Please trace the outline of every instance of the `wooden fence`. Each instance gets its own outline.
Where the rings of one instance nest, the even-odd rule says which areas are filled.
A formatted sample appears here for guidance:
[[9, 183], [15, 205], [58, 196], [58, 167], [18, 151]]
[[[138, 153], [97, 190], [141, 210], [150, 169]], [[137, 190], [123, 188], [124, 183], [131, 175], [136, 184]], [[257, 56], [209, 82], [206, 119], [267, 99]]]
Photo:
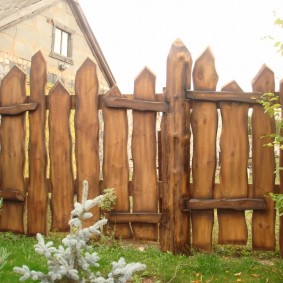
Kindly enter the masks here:
[[[190, 53], [180, 40], [173, 43], [167, 59], [167, 78], [166, 89], [163, 94], [155, 94], [155, 76], [146, 67], [135, 80], [133, 95], [122, 95], [116, 85], [105, 95], [98, 95], [98, 83], [95, 64], [88, 58], [77, 72], [75, 84], [75, 95], [70, 95], [61, 82], [57, 82], [47, 96], [45, 92], [47, 72], [45, 61], [40, 51], [32, 57], [30, 80], [30, 96], [26, 96], [25, 87], [26, 76], [18, 67], [14, 67], [2, 81], [0, 95], [1, 130], [0, 135], [1, 148], [0, 159], [0, 196], [4, 197], [4, 205], [0, 220], [0, 230], [33, 235], [39, 233], [48, 234], [47, 218], [49, 201], [51, 205], [51, 230], [67, 232], [69, 216], [72, 209], [75, 194], [80, 201], [83, 180], [88, 180], [91, 198], [100, 194], [103, 188], [112, 187], [116, 188], [117, 200], [115, 208], [109, 215], [109, 220], [118, 237], [160, 241], [161, 250], [185, 254], [193, 247], [211, 251], [214, 209], [217, 209], [219, 227], [218, 244], [246, 244], [248, 231], [245, 210], [253, 210], [252, 223], [252, 242], [254, 250], [273, 250], [275, 246], [275, 216], [274, 203], [266, 196], [270, 192], [282, 191], [281, 186], [275, 186], [275, 157], [273, 148], [263, 147], [271, 138], [261, 138], [274, 131], [274, 120], [265, 114], [262, 107], [255, 101], [262, 93], [275, 91], [273, 72], [264, 65], [252, 83], [253, 92], [243, 92], [236, 82], [229, 83], [220, 91], [216, 91], [218, 76], [215, 69], [214, 58], [209, 47], [196, 61], [193, 69]], [[99, 108], [103, 113], [104, 126], [103, 149], [103, 177], [101, 181], [98, 150]], [[248, 110], [252, 108], [252, 174], [253, 184], [248, 184], [247, 171], [249, 154], [248, 121]], [[131, 142], [133, 165], [133, 177], [129, 173], [127, 109], [132, 109], [133, 129]], [[28, 156], [29, 177], [24, 177], [26, 130], [26, 112], [28, 112], [29, 133]], [[217, 159], [216, 148], [219, 142], [221, 153], [220, 182], [215, 184], [215, 176]], [[156, 135], [156, 112], [162, 112], [161, 134]], [[222, 118], [222, 133], [219, 141], [217, 136], [219, 110]], [[75, 154], [72, 154], [71, 126], [75, 128]], [[283, 255], [283, 230], [280, 218], [280, 248]], [[70, 110], [75, 109], [74, 125], [70, 125]], [[76, 158], [76, 180], [73, 173], [72, 158]], [[48, 159], [50, 164], [50, 179], [46, 178]], [[46, 128], [48, 116], [48, 151], [46, 145]], [[94, 218], [98, 220], [100, 211], [94, 211]], [[283, 97], [283, 82], [279, 94]], [[192, 91], [191, 78], [195, 87]], [[25, 220], [25, 206], [28, 212]], [[193, 141], [193, 151], [189, 149]], [[279, 160], [283, 165], [282, 154]]]

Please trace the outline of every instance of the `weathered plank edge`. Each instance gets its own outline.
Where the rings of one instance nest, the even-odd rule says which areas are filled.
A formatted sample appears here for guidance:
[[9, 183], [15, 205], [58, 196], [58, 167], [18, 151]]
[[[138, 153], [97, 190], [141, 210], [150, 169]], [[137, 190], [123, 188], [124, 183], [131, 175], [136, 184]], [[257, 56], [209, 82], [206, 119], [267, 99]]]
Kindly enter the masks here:
[[250, 198], [228, 199], [193, 199], [183, 198], [183, 211], [188, 211], [192, 209], [196, 210], [211, 209], [229, 209], [241, 211], [242, 210], [265, 210], [267, 207], [264, 199], [256, 198]]

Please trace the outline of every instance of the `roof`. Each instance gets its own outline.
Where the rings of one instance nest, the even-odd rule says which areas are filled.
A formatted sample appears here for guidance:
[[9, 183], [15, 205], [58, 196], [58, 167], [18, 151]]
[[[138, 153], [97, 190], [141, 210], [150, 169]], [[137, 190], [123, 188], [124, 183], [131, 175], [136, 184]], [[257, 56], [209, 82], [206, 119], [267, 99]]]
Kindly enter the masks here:
[[[0, 0], [0, 31], [4, 30], [9, 27], [14, 25], [19, 22], [52, 6], [64, 0]], [[112, 86], [116, 83], [113, 75], [98, 43], [86, 18], [82, 10], [78, 0], [66, 0], [69, 4], [71, 9], [73, 12], [79, 26], [84, 34], [87, 41], [92, 51], [94, 57], [95, 57], [100, 68], [104, 74], [110, 86]]]

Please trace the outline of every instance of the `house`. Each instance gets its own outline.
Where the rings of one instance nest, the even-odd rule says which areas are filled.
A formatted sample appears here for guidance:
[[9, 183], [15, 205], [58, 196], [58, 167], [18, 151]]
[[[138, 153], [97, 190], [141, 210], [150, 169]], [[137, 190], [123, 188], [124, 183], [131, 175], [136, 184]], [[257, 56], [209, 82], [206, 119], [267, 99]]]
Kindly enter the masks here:
[[115, 84], [115, 80], [99, 45], [77, 0], [0, 0], [0, 80], [4, 77], [7, 72], [16, 64], [29, 75], [31, 57], [39, 50], [41, 50], [47, 63], [48, 73], [48, 86], [51, 87], [59, 78], [69, 90], [74, 90], [75, 73], [87, 57], [91, 58], [97, 65], [98, 78], [100, 86], [99, 93], [105, 93], [109, 88]]

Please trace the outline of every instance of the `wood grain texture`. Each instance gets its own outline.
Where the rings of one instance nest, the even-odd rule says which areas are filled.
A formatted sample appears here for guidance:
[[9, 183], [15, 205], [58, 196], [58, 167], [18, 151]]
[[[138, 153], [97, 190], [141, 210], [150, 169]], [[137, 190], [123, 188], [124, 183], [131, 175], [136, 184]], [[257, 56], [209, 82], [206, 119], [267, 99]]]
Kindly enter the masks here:
[[[220, 140], [221, 161], [220, 176], [220, 193], [222, 198], [244, 198], [248, 197], [248, 185], [247, 170], [249, 150], [248, 131], [248, 115], [249, 105], [247, 104], [232, 102], [220, 102], [219, 105], [222, 118], [222, 130]], [[248, 234], [244, 211], [229, 211], [218, 209], [218, 215], [219, 229], [218, 240], [219, 244], [246, 244]], [[235, 91], [242, 92], [242, 90], [237, 83], [234, 81], [222, 88], [223, 91]]]
[[[283, 216], [279, 217], [279, 242], [280, 254], [283, 258]], [[283, 78], [280, 82], [279, 96], [280, 100], [281, 108], [281, 114], [283, 117]], [[280, 182], [279, 189], [279, 193], [283, 194], [283, 170], [280, 170], [279, 173]], [[281, 149], [280, 151], [279, 162], [279, 166], [282, 167], [283, 167], [283, 152]], [[283, 132], [282, 128], [281, 131], [281, 135], [282, 137]]]
[[[26, 192], [24, 176], [25, 152], [25, 123], [26, 115], [24, 113], [16, 116], [2, 116], [1, 121], [1, 126], [0, 139], [1, 143], [0, 162], [1, 166], [0, 171], [1, 178], [0, 185], [1, 190], [15, 190], [24, 196]], [[15, 65], [3, 79], [1, 83], [0, 96], [0, 106], [7, 106], [26, 103], [26, 93], [25, 88], [26, 76], [23, 71], [16, 66]], [[25, 202], [19, 202], [16, 200], [5, 200], [1, 215], [0, 216], [0, 231], [10, 231], [20, 233], [24, 233], [24, 223], [23, 219]]]
[[[115, 192], [117, 197], [116, 203], [113, 212], [129, 212], [130, 210], [128, 185], [129, 179], [129, 170], [127, 146], [128, 140], [128, 128], [127, 111], [124, 109], [116, 109], [105, 107], [103, 109], [104, 131], [104, 140], [103, 163], [103, 188], [115, 188]], [[116, 219], [108, 219], [112, 222], [116, 237], [128, 238], [132, 237], [132, 233], [129, 224], [130, 223], [118, 224]], [[117, 86], [113, 86], [105, 96], [105, 98], [121, 98], [122, 96]]]
[[183, 206], [183, 210], [188, 211], [186, 210], [192, 209], [196, 210], [205, 209], [228, 209], [230, 213], [233, 211], [256, 210], [266, 210], [267, 207], [264, 199], [260, 198], [256, 199], [248, 198], [241, 198], [239, 199], [231, 198], [229, 199], [184, 199]]
[[[156, 160], [157, 153], [156, 132], [156, 113], [135, 111], [134, 109], [133, 114], [132, 152], [133, 164], [133, 212], [157, 212], [159, 199], [157, 183]], [[135, 80], [134, 91], [134, 99], [139, 100], [155, 101], [155, 77], [149, 69], [145, 68], [138, 76]], [[135, 239], [153, 240], [157, 240], [158, 232], [158, 226], [154, 224], [139, 224], [133, 223], [132, 227]]]
[[190, 137], [190, 130], [189, 126], [190, 120], [189, 112], [190, 110], [189, 105], [185, 100], [185, 90], [191, 88], [191, 73], [192, 61], [190, 53], [181, 40], [177, 39], [172, 45], [167, 58], [167, 71], [165, 101], [169, 103], [169, 113], [163, 114], [162, 127], [162, 176], [163, 180], [162, 203], [162, 211], [166, 217], [167, 221], [161, 224], [160, 241], [162, 251], [170, 251], [175, 254], [180, 253], [188, 253], [190, 249], [190, 215], [182, 211], [180, 206], [182, 197], [189, 197], [189, 168], [188, 168]]
[[[255, 105], [253, 108], [252, 121], [252, 137], [253, 141], [252, 145], [253, 167], [253, 197], [260, 197], [267, 196], [269, 192], [274, 192], [275, 174], [274, 175], [275, 167], [275, 159], [274, 148], [264, 147], [264, 144], [272, 142], [272, 138], [268, 137], [262, 138], [265, 136], [275, 132], [275, 123], [273, 118], [270, 118], [268, 114], [264, 113], [264, 108], [260, 105]], [[274, 250], [275, 246], [275, 211], [273, 202], [267, 197], [267, 210], [263, 212], [254, 211], [252, 219], [252, 242], [254, 250]], [[255, 78], [252, 83], [253, 91], [258, 91], [263, 93], [270, 92], [274, 92], [275, 85], [274, 78], [274, 73], [269, 68], [264, 65]]]
[[41, 52], [39, 50], [32, 58], [31, 64], [30, 85], [30, 94], [29, 101], [37, 104], [37, 110], [29, 113], [30, 132], [29, 145], [29, 176], [27, 204], [28, 211], [27, 220], [27, 235], [35, 235], [36, 233], [47, 234], [48, 193], [46, 176], [47, 168], [47, 157], [45, 133], [46, 117], [45, 94], [45, 90], [47, 78], [46, 62]]
[[[194, 141], [192, 165], [193, 182], [194, 184], [192, 194], [193, 198], [213, 198], [214, 183], [216, 163], [216, 148], [217, 118], [217, 108], [216, 103], [210, 102], [202, 102], [194, 101], [191, 118], [191, 122]], [[193, 74], [194, 89], [199, 91], [204, 90], [215, 90], [217, 85], [218, 77], [215, 67], [214, 57], [210, 49], [208, 47], [201, 56], [197, 60], [194, 67]], [[213, 210], [208, 210], [204, 211], [192, 211], [192, 231], [193, 247], [198, 249], [211, 250], [212, 248], [212, 232], [214, 217]]]
[[49, 144], [50, 166], [50, 179], [52, 195], [51, 200], [52, 221], [51, 226], [51, 230], [62, 231], [69, 231], [69, 227], [68, 222], [70, 218], [70, 213], [73, 208], [74, 198], [74, 184], [72, 166], [72, 145], [69, 122], [70, 110], [70, 97], [69, 93], [59, 80], [49, 92], [49, 103], [50, 107], [49, 114]]
[[[99, 181], [100, 169], [98, 147], [99, 147], [98, 140], [99, 123], [98, 116], [98, 92], [99, 86], [98, 82], [96, 66], [94, 62], [88, 58], [83, 64], [77, 72], [75, 83], [75, 92], [77, 97], [76, 104], [75, 120], [76, 142], [75, 152], [76, 156], [77, 179], [76, 184], [76, 190], [79, 202], [82, 198], [83, 181], [87, 180], [89, 184], [89, 189], [88, 198], [91, 199], [99, 195], [100, 195]], [[92, 223], [100, 218], [100, 212], [98, 207], [94, 207], [91, 212], [95, 215], [86, 222], [86, 226]]]
[[136, 110], [141, 111], [165, 112], [168, 112], [169, 108], [168, 104], [164, 102], [158, 102], [144, 101], [122, 98], [118, 97], [104, 97], [104, 101], [106, 106], [114, 108], [120, 108]]
[[219, 91], [208, 91], [210, 90], [202, 91], [198, 91], [194, 90], [190, 91], [186, 90], [186, 98], [193, 100], [203, 101], [220, 102], [242, 102], [251, 104], [258, 103], [257, 100], [261, 98], [262, 93], [256, 92], [244, 92], [240, 93], [236, 90], [230, 90], [232, 91], [222, 89], [219, 93]]

